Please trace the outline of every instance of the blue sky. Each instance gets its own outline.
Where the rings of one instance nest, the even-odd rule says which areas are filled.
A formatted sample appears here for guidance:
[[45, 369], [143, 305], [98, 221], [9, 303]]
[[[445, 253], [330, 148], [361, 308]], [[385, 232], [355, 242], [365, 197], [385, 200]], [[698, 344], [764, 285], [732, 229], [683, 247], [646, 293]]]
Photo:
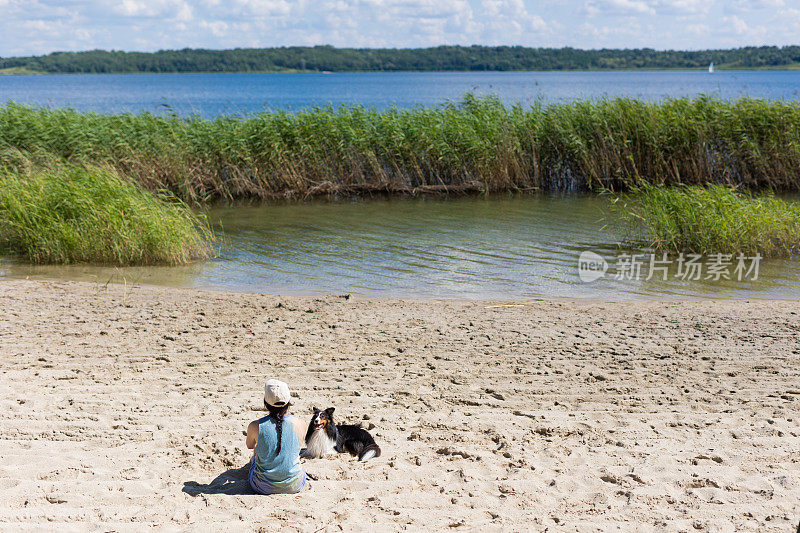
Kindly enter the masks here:
[[800, 44], [800, 0], [365, 0], [0, 0], [0, 56], [39, 54], [57, 50], [117, 49], [147, 51], [188, 47], [219, 48], [330, 44], [337, 46], [376, 47], [412, 47], [445, 44], [516, 44], [528, 46], [596, 48], [646, 47], [680, 49], [722, 48], [766, 44]]

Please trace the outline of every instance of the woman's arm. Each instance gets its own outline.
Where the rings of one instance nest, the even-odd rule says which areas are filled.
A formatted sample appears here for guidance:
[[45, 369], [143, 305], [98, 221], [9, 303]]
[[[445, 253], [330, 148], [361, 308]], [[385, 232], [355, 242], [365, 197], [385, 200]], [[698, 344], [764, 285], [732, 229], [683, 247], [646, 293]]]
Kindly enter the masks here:
[[291, 420], [293, 428], [297, 435], [302, 448], [304, 443], [307, 426], [302, 419], [294, 415]]
[[252, 421], [247, 428], [246, 445], [248, 449], [255, 449], [258, 439], [258, 434], [259, 426], [258, 421]]

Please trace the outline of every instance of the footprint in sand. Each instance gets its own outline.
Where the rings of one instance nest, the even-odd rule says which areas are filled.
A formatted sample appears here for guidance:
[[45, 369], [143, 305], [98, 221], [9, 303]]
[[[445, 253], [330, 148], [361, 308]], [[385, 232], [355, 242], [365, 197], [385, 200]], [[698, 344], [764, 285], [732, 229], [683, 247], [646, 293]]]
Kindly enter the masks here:
[[19, 485], [20, 481], [16, 479], [6, 478], [0, 478], [0, 490], [6, 490], [10, 489]]

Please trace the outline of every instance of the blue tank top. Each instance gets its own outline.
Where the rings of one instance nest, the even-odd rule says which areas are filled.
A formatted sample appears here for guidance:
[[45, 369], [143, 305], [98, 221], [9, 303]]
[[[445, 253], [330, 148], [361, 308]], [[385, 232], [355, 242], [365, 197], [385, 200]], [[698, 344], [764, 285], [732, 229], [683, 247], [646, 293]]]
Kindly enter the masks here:
[[302, 486], [304, 478], [299, 459], [300, 441], [293, 427], [291, 415], [286, 415], [283, 420], [282, 425], [281, 452], [277, 455], [277, 429], [275, 421], [268, 416], [258, 419], [258, 436], [251, 476], [256, 476], [259, 480], [268, 482], [275, 492], [296, 492]]

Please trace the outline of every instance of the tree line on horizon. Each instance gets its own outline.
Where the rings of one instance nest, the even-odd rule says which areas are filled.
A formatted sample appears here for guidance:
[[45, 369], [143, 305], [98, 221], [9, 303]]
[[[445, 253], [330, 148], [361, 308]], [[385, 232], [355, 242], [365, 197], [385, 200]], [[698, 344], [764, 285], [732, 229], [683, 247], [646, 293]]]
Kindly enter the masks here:
[[505, 71], [705, 68], [712, 62], [723, 68], [780, 68], [800, 63], [800, 46], [766, 46], [719, 50], [683, 51], [644, 49], [609, 49], [587, 50], [572, 48], [531, 48], [519, 46], [444, 46], [414, 49], [369, 49], [339, 48], [325, 46], [219, 50], [199, 49], [163, 50], [155, 52], [133, 52], [97, 50], [81, 52], [55, 52], [41, 56], [0, 58], [0, 69], [48, 73], [136, 73], [322, 71], [343, 72], [366, 71]]

